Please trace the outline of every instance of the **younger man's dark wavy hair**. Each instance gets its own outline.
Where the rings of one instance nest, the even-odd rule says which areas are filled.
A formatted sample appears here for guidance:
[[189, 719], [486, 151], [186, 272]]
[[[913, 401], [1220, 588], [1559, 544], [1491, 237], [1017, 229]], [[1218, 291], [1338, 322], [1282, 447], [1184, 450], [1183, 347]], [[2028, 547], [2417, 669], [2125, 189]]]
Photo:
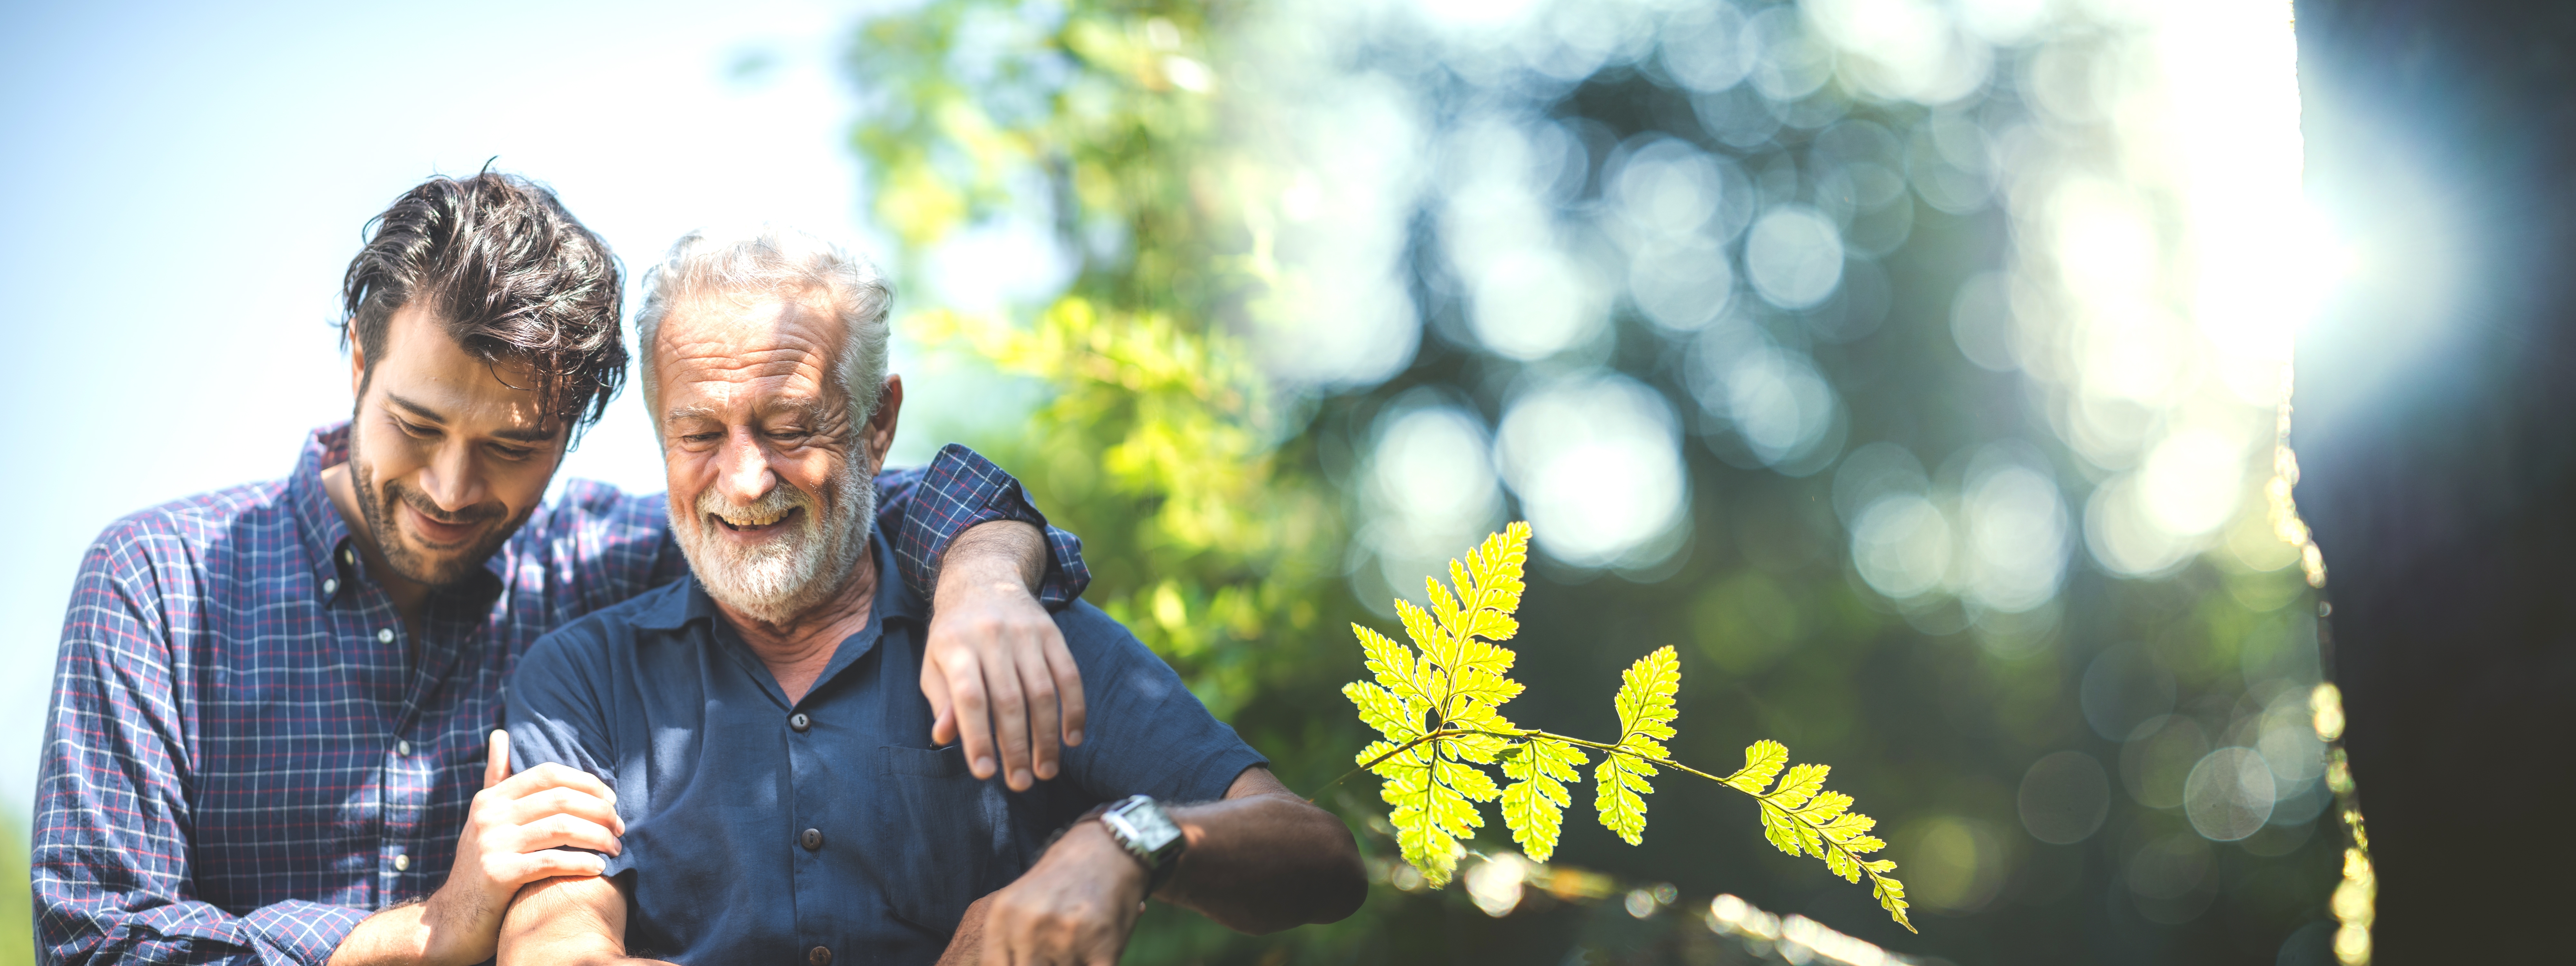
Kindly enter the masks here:
[[572, 440], [601, 416], [624, 382], [628, 359], [619, 332], [623, 280], [619, 264], [606, 244], [565, 210], [552, 191], [521, 177], [486, 170], [466, 179], [435, 177], [408, 191], [369, 224], [366, 244], [344, 276], [344, 314], [338, 324], [344, 351], [353, 339], [363, 351], [368, 373], [384, 358], [389, 318], [420, 298], [466, 351], [490, 363], [522, 359], [530, 364], [535, 392], [549, 418], [562, 421]]

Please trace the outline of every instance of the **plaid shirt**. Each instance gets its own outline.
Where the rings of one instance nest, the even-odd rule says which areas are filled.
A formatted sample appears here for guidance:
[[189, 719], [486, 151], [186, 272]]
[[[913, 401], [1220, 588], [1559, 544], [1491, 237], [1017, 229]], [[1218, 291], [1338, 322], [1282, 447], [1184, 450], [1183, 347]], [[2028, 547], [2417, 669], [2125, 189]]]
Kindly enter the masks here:
[[[290, 478], [206, 494], [137, 513], [110, 525], [85, 556], [64, 624], [37, 792], [31, 864], [39, 958], [53, 963], [321, 963], [371, 911], [427, 896], [443, 882], [486, 756], [486, 734], [502, 720], [504, 684], [525, 648], [549, 630], [684, 574], [687, 564], [667, 528], [663, 495], [636, 497], [591, 481], [568, 481], [560, 500], [539, 509], [465, 586], [434, 592], [415, 642], [367, 568], [319, 477], [347, 457], [345, 423], [315, 430]], [[927, 600], [940, 553], [969, 526], [1002, 518], [1044, 523], [1012, 478], [966, 448], [950, 445], [927, 468], [883, 475], [880, 519], [906, 584]], [[1075, 537], [1050, 528], [1045, 603], [1060, 606], [1088, 582]]]

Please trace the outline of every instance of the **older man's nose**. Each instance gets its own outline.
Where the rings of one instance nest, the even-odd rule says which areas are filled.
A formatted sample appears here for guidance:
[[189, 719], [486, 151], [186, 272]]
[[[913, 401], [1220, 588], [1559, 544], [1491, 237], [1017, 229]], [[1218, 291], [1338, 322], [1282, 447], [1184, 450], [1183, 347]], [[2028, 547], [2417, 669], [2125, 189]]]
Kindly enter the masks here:
[[745, 504], [758, 500], [776, 484], [776, 477], [769, 465], [767, 453], [753, 433], [739, 429], [729, 433], [720, 456], [719, 484], [722, 495], [734, 503]]

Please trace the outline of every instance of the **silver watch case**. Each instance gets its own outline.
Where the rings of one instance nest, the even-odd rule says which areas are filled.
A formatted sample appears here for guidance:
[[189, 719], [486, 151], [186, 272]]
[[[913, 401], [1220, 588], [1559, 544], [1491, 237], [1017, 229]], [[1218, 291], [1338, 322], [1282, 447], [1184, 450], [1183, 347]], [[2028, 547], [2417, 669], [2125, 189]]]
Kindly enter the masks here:
[[1152, 872], [1162, 872], [1185, 845], [1181, 830], [1151, 797], [1135, 795], [1112, 805], [1101, 814], [1099, 820], [1118, 844], [1141, 862]]

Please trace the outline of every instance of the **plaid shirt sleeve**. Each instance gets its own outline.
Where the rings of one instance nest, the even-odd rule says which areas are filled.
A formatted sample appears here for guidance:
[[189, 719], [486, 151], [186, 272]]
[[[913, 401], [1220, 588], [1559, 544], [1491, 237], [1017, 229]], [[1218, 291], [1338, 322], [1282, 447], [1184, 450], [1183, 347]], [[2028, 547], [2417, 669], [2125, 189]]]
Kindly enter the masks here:
[[92, 547], [78, 574], [62, 634], [38, 782], [30, 869], [40, 961], [54, 964], [207, 963], [321, 966], [365, 914], [364, 910], [295, 900], [264, 906], [238, 916], [191, 898], [188, 777], [193, 724], [174, 664], [167, 606], [183, 606], [197, 590], [176, 536], [131, 520], [115, 526]]
[[1082, 594], [1090, 579], [1078, 536], [1047, 525], [1046, 518], [1028, 501], [1020, 482], [968, 447], [952, 443], [943, 447], [927, 467], [885, 473], [878, 478], [880, 498], [879, 525], [891, 541], [901, 576], [910, 590], [924, 600], [933, 600], [940, 565], [947, 549], [958, 536], [980, 523], [1017, 519], [1040, 527], [1045, 533], [1049, 559], [1038, 595], [1041, 603], [1052, 610], [1066, 606]]

